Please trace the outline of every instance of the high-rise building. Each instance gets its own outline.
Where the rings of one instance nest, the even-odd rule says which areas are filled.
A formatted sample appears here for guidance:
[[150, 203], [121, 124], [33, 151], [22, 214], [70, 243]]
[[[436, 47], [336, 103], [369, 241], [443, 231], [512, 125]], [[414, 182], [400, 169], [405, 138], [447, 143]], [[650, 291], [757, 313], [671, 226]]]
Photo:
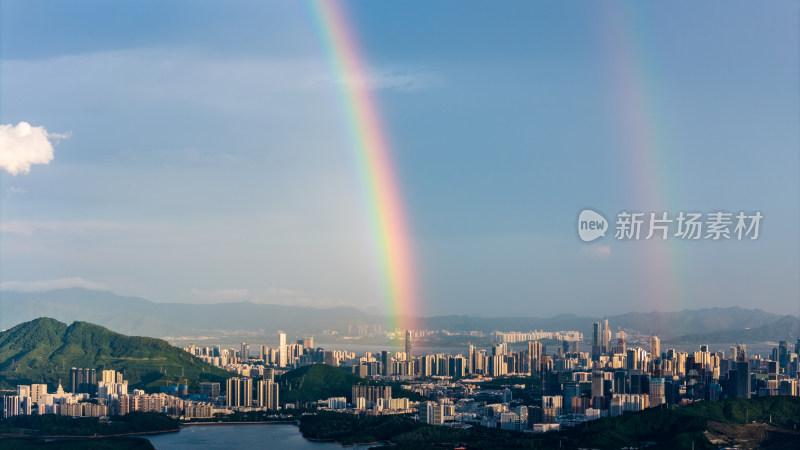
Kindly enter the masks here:
[[660, 345], [660, 341], [657, 336], [653, 336], [650, 341], [650, 357], [651, 361], [653, 361], [661, 359]]
[[216, 382], [199, 382], [200, 395], [206, 395], [210, 399], [219, 397], [220, 393], [220, 383]]
[[252, 406], [252, 389], [253, 391], [252, 379], [248, 378], [229, 378], [226, 383], [227, 407], [248, 407]]
[[278, 363], [279, 367], [286, 367], [288, 364], [288, 358], [286, 344], [286, 334], [280, 330], [278, 333], [278, 345], [279, 359]]
[[100, 381], [107, 383], [123, 383], [123, 374], [114, 370], [103, 370], [101, 373], [102, 380]]
[[377, 403], [379, 398], [390, 400], [392, 395], [391, 386], [378, 386], [356, 385], [352, 385], [351, 402], [355, 403], [357, 398], [365, 398], [367, 402]]
[[410, 330], [406, 330], [405, 335], [405, 348], [406, 360], [410, 362], [413, 358], [412, 349], [412, 335]]
[[740, 361], [736, 363], [736, 369], [729, 371], [729, 376], [733, 384], [731, 392], [735, 398], [750, 398], [751, 392], [751, 388], [749, 366], [749, 361]]
[[487, 373], [493, 377], [496, 377], [504, 375], [507, 373], [507, 365], [505, 362], [505, 355], [494, 355], [488, 358], [488, 366]]
[[529, 370], [531, 374], [540, 373], [541, 369], [540, 363], [542, 355], [543, 348], [541, 342], [537, 341], [529, 341], [528, 344], [528, 362]]
[[603, 323], [602, 336], [602, 353], [609, 353], [610, 349], [611, 331], [608, 324], [608, 319], [604, 319]]
[[432, 425], [442, 425], [444, 419], [443, 408], [441, 404], [433, 402], [427, 402], [425, 403], [420, 403], [419, 410], [420, 420], [425, 423]]
[[7, 418], [19, 415], [20, 411], [20, 402], [21, 398], [18, 396], [2, 396], [3, 400], [2, 404], [3, 408], [3, 418]]
[[264, 365], [268, 365], [273, 363], [273, 362], [270, 356], [271, 356], [271, 352], [269, 347], [264, 345], [260, 345], [259, 349], [260, 359], [263, 361]]
[[264, 408], [275, 410], [279, 409], [279, 385], [270, 379], [259, 380], [257, 387], [258, 399], [258, 406]]
[[393, 362], [389, 351], [385, 350], [381, 352], [381, 368], [383, 376], [389, 376], [394, 375], [394, 371]]
[[746, 346], [746, 344], [737, 344], [736, 349], [736, 357], [737, 361], [748, 361]]
[[596, 361], [599, 360], [600, 355], [602, 352], [601, 342], [602, 340], [602, 330], [600, 322], [595, 322], [593, 325], [592, 356], [592, 360]]
[[30, 394], [32, 403], [39, 403], [40, 396], [47, 394], [47, 384], [31, 384], [31, 390]]
[[649, 381], [649, 391], [650, 407], [655, 407], [660, 405], [666, 403], [665, 392], [665, 378], [651, 378]]
[[593, 325], [593, 336], [592, 345], [595, 346], [599, 346], [601, 345], [602, 335], [602, 330], [600, 322], [594, 322]]
[[591, 384], [591, 394], [592, 398], [602, 397], [604, 393], [604, 376], [603, 372], [599, 371], [595, 371], [592, 373]]
[[243, 342], [241, 343], [240, 354], [241, 362], [246, 364], [249, 359], [249, 346], [247, 343]]
[[325, 350], [327, 351], [323, 351], [323, 363], [327, 365], [334, 366], [338, 366], [339, 364], [339, 360], [334, 351], [333, 351]]
[[788, 348], [788, 342], [784, 340], [779, 342], [778, 353], [778, 364], [779, 372], [785, 374], [789, 374], [789, 361], [790, 363]]
[[729, 371], [729, 382], [732, 384], [730, 390], [732, 395], [737, 398], [750, 398], [751, 392], [751, 385], [749, 360], [747, 357], [746, 348], [744, 344], [738, 344], [735, 370]]
[[85, 393], [94, 394], [96, 389], [96, 370], [88, 368], [76, 368], [72, 367], [70, 371], [72, 393]]
[[452, 377], [461, 377], [465, 376], [466, 372], [466, 360], [463, 356], [459, 355], [457, 356], [448, 358], [448, 375]]

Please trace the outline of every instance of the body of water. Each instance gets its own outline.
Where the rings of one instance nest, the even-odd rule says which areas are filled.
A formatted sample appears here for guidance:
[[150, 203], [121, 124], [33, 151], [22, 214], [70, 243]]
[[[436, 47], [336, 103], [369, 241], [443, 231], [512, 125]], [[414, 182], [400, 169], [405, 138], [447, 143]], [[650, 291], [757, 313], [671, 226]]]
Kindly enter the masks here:
[[[224, 425], [192, 426], [182, 428], [180, 432], [144, 436], [159, 450], [183, 450], [206, 449], [242, 448], [301, 450], [322, 450], [343, 449], [341, 445], [334, 443], [309, 441], [303, 437], [297, 426], [289, 424], [254, 424], [252, 425]], [[371, 446], [356, 446], [347, 448], [366, 450]]]

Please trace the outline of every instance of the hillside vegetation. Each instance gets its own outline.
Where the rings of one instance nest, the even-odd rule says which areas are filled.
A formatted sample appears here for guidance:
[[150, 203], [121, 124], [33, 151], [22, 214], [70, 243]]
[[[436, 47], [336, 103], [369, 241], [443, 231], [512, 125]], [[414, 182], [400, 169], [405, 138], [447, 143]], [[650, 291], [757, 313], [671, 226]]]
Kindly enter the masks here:
[[70, 390], [70, 368], [112, 369], [123, 373], [131, 388], [139, 388], [153, 391], [169, 382], [188, 379], [191, 386], [201, 381], [222, 381], [231, 376], [228, 372], [208, 364], [160, 339], [144, 337], [132, 337], [113, 332], [103, 327], [85, 322], [75, 322], [70, 325], [48, 318], [40, 318], [19, 325], [0, 333], [0, 386], [13, 387], [18, 384], [47, 383], [49, 390], [54, 390], [60, 381], [66, 390]]
[[[300, 430], [307, 438], [336, 441], [346, 444], [391, 441], [395, 449], [430, 449], [453, 448], [454, 444], [465, 443], [469, 449], [534, 448], [598, 448], [709, 449], [718, 448], [708, 440], [709, 430], [726, 445], [765, 448], [799, 448], [800, 436], [793, 428], [800, 420], [800, 397], [779, 396], [746, 400], [736, 399], [717, 402], [699, 402], [685, 407], [655, 408], [589, 422], [579, 426], [555, 432], [536, 434], [504, 431], [477, 426], [466, 429], [430, 426], [398, 415], [365, 417], [329, 412], [302, 416]], [[742, 424], [745, 420], [768, 423], [771, 417], [773, 426], [761, 424]]]
[[[288, 402], [299, 403], [313, 402], [334, 397], [345, 397], [350, 403], [353, 385], [369, 383], [362, 378], [340, 368], [322, 364], [312, 364], [287, 372], [276, 380], [280, 385], [280, 403]], [[392, 384], [392, 398], [408, 398], [413, 401], [424, 400], [424, 398], [415, 393], [400, 389], [400, 384]], [[386, 385], [386, 383], [368, 382], [372, 385]]]

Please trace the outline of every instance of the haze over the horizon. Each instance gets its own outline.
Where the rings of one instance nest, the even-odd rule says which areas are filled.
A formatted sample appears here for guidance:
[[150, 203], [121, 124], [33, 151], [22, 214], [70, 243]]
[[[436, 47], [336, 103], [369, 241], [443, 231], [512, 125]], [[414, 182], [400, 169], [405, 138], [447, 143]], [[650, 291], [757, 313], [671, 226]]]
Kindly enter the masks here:
[[[384, 314], [364, 193], [337, 88], [355, 82], [375, 96], [388, 132], [409, 218], [423, 307], [419, 315], [550, 316], [562, 313], [594, 315], [736, 306], [800, 316], [800, 169], [798, 60], [799, 4], [746, 2], [643, 4], [639, 2], [565, 3], [459, 3], [415, 2], [346, 2], [369, 67], [364, 80], [344, 80], [332, 71], [307, 4], [300, 2], [32, 2], [1, 0], [0, 17], [0, 126], [28, 122], [54, 145], [41, 147], [29, 170], [0, 167], [0, 290], [25, 292], [78, 287], [166, 302], [250, 301], [320, 307], [349, 306]], [[576, 238], [577, 212], [588, 207], [604, 212], [611, 222], [618, 211], [760, 211], [764, 217], [759, 238], [753, 241], [617, 241], [610, 236], [589, 245]]]

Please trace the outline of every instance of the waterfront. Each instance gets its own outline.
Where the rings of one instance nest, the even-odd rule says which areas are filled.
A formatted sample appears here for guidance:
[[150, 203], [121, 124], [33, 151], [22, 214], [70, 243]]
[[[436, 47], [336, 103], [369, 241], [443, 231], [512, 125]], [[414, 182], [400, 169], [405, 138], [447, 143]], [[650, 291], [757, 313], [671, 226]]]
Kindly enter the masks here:
[[[202, 448], [225, 448], [235, 442], [237, 447], [244, 448], [269, 448], [293, 450], [312, 450], [339, 449], [344, 448], [337, 443], [309, 441], [303, 437], [297, 426], [289, 424], [254, 424], [250, 425], [216, 425], [183, 427], [179, 432], [145, 436], [157, 450], [186, 450]], [[354, 446], [347, 449], [367, 449], [371, 446]]]

